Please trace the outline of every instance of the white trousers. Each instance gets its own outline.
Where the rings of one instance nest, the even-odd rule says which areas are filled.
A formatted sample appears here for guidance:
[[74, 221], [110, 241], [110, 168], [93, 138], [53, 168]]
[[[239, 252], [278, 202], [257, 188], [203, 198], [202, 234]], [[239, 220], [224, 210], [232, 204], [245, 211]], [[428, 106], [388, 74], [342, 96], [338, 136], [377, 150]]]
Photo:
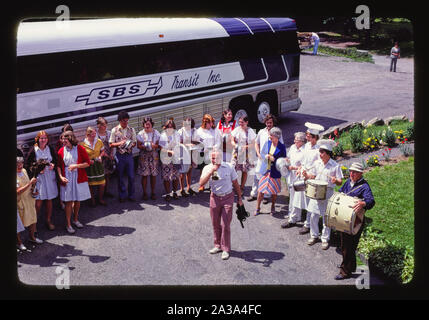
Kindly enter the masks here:
[[[318, 238], [319, 236], [319, 224], [320, 214], [316, 213], [307, 212], [307, 219], [306, 224], [309, 219], [310, 234], [311, 238]], [[325, 219], [323, 214], [322, 219], [323, 217], [323, 226], [321, 238], [322, 242], [328, 242], [330, 238], [330, 234], [331, 228], [327, 227], [325, 223]]]

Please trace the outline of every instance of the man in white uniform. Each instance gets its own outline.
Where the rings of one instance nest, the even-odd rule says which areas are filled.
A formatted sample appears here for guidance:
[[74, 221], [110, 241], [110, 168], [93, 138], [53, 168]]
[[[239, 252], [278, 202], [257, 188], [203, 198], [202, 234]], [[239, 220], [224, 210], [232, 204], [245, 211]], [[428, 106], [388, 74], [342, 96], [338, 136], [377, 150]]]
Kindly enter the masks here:
[[[298, 177], [302, 172], [303, 170], [307, 170], [311, 169], [319, 158], [319, 147], [318, 143], [320, 133], [324, 130], [324, 127], [318, 124], [308, 122], [304, 123], [307, 128], [306, 134], [307, 142], [304, 148], [304, 154], [301, 168], [297, 172]], [[303, 226], [298, 233], [302, 235], [310, 232], [310, 215], [307, 211], [307, 216]], [[308, 197], [303, 205], [305, 207], [301, 209], [307, 209], [308, 199]]]
[[334, 192], [335, 185], [341, 185], [343, 176], [342, 171], [338, 163], [332, 159], [332, 150], [336, 143], [335, 141], [329, 139], [319, 140], [319, 149], [320, 159], [316, 162], [312, 168], [307, 171], [303, 171], [304, 179], [314, 179], [328, 183], [325, 200], [318, 200], [310, 198], [307, 207], [307, 213], [310, 217], [310, 238], [307, 243], [309, 245], [315, 244], [319, 239], [319, 221], [321, 214], [323, 218], [323, 226], [321, 238], [322, 242], [322, 249], [325, 250], [329, 248], [330, 228], [325, 225], [325, 217], [324, 217], [329, 199]]

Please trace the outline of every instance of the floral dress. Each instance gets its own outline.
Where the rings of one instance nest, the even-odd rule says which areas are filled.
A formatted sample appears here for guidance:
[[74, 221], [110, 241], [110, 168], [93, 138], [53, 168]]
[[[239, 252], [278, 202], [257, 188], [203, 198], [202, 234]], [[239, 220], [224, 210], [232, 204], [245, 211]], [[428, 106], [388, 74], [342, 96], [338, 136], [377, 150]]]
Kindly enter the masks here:
[[[157, 176], [159, 173], [159, 155], [158, 150], [149, 150], [145, 149], [140, 151], [139, 156], [139, 161], [137, 171], [138, 174], [144, 176]], [[159, 143], [160, 133], [156, 130], [152, 128], [152, 132], [146, 132], [144, 129], [137, 134], [136, 139], [143, 144], [147, 142], [150, 142], [155, 144]]]

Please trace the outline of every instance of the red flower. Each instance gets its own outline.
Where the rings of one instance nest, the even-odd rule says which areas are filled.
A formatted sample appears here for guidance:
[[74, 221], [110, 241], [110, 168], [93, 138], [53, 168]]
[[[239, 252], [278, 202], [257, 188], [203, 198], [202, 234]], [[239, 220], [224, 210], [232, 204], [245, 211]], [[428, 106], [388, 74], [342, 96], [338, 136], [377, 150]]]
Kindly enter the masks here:
[[382, 153], [383, 156], [386, 154]]
[[389, 148], [389, 151], [391, 151], [391, 148]]
[[401, 141], [402, 144], [404, 144], [404, 141]]
[[407, 137], [406, 139], [405, 137], [405, 141], [408, 141]]
[[335, 129], [334, 131], [334, 135], [338, 137], [338, 129]]

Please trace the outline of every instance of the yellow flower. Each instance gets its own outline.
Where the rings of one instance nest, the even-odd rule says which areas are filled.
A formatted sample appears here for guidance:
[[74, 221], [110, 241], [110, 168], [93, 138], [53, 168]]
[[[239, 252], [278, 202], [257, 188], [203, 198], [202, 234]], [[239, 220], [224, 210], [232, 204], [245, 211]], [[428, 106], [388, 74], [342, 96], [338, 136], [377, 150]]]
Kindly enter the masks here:
[[371, 144], [371, 148], [374, 148], [376, 146], [372, 145]]

